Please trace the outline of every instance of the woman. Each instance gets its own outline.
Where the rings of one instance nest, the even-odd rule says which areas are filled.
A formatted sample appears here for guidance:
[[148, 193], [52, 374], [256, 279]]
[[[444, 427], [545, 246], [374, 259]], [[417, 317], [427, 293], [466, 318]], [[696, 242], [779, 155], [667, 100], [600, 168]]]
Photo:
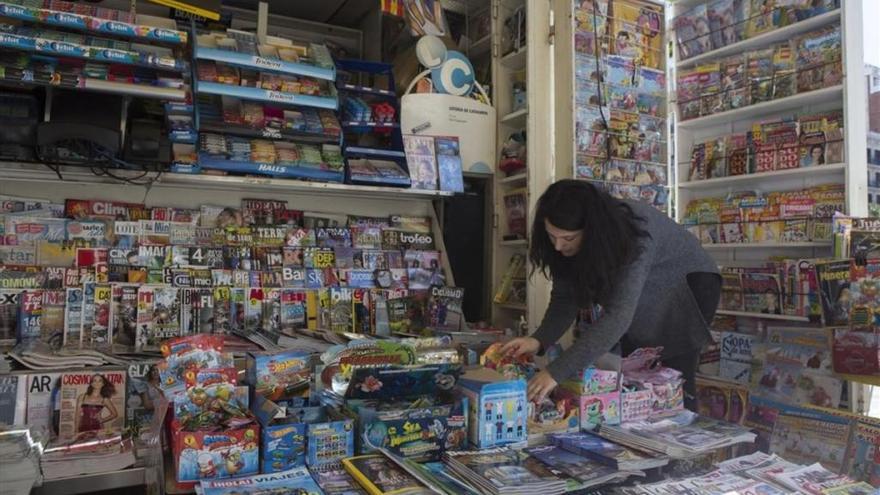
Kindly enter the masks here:
[[532, 336], [513, 339], [501, 351], [516, 356], [543, 351], [559, 340], [572, 323], [579, 309], [601, 304], [604, 315], [543, 371], [532, 377], [528, 387], [529, 399], [539, 402], [562, 381], [573, 376], [620, 343], [624, 354], [640, 347], [663, 346], [663, 361], [666, 366], [680, 370], [684, 374], [686, 405], [692, 408], [695, 395], [694, 377], [700, 349], [709, 339], [708, 324], [713, 318], [720, 296], [721, 280], [716, 264], [700, 245], [699, 240], [661, 212], [644, 203], [616, 199], [585, 181], [563, 180], [550, 186], [538, 201], [532, 230], [529, 257], [534, 269], [553, 279], [553, 287], [549, 307], [540, 326]]
[[[77, 410], [79, 414], [77, 422], [77, 433], [101, 430], [104, 424], [111, 422], [118, 417], [118, 412], [111, 399], [116, 393], [114, 385], [101, 374], [94, 374], [85, 394], [79, 396], [77, 403]], [[108, 415], [102, 416], [105, 408], [109, 411]]]

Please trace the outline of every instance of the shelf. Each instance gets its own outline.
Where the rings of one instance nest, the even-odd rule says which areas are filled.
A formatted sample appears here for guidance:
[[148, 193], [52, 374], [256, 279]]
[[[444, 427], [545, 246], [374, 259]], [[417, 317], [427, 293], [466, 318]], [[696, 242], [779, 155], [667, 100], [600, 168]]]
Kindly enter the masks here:
[[0, 36], [0, 47], [40, 54], [82, 59], [97, 62], [128, 65], [168, 71], [183, 71], [187, 65], [174, 58], [170, 57], [158, 57], [137, 52], [81, 45], [68, 42], [20, 35], [12, 33], [2, 32]]
[[347, 156], [371, 156], [382, 157], [399, 158], [406, 158], [405, 151], [391, 150], [375, 148], [357, 147], [353, 147], [349, 146], [344, 149], [344, 154]]
[[236, 97], [244, 99], [282, 104], [303, 106], [336, 110], [338, 105], [337, 97], [324, 97], [287, 93], [256, 88], [203, 81], [198, 81], [197, 92], [201, 93]]
[[527, 178], [527, 173], [521, 173], [513, 176], [505, 177], [500, 179], [499, 182], [503, 184], [510, 184], [522, 182], [526, 182]]
[[816, 242], [783, 242], [761, 243], [733, 243], [703, 244], [702, 247], [707, 250], [745, 249], [776, 249], [799, 248], [831, 248], [831, 241], [824, 242], [818, 241]]
[[503, 66], [513, 70], [520, 70], [526, 68], [526, 63], [527, 47], [523, 47], [518, 50], [503, 56], [500, 61]]
[[11, 84], [18, 84], [30, 87], [36, 86], [45, 87], [54, 87], [85, 90], [167, 100], [184, 100], [186, 96], [184, 89], [169, 88], [96, 79], [64, 74], [59, 72], [50, 73], [45, 71], [36, 71], [31, 68], [24, 68], [4, 66], [0, 66], [0, 81]]
[[528, 114], [528, 108], [523, 108], [516, 111], [510, 113], [506, 115], [501, 118], [501, 122], [505, 124], [509, 125], [513, 127], [524, 127], [526, 123]]
[[396, 98], [396, 94], [392, 91], [364, 86], [361, 86], [349, 84], [342, 84], [337, 86], [338, 89], [347, 91], [380, 96], [392, 98]]
[[337, 171], [323, 169], [320, 164], [308, 165], [285, 165], [228, 160], [204, 153], [199, 153], [198, 163], [203, 169], [216, 170], [244, 174], [264, 175], [276, 178], [313, 180], [342, 182], [345, 173], [341, 170]]
[[679, 122], [679, 128], [690, 130], [721, 124], [726, 124], [737, 121], [752, 119], [769, 114], [790, 110], [799, 110], [807, 106], [832, 100], [836, 98], [842, 100], [843, 90], [843, 84], [831, 87], [793, 95], [788, 97], [761, 103]]
[[244, 126], [227, 124], [222, 122], [202, 121], [198, 124], [201, 132], [210, 132], [262, 139], [277, 140], [289, 140], [303, 143], [316, 144], [333, 143], [338, 144], [340, 139], [339, 135], [323, 134], [318, 134], [288, 130], [281, 130], [273, 128], [253, 128]]
[[395, 129], [400, 127], [400, 124], [395, 122], [379, 122], [357, 121], [343, 121], [341, 125], [343, 128], [360, 131], [378, 130], [387, 129]]
[[318, 67], [314, 65], [292, 62], [223, 50], [200, 47], [195, 48], [194, 59], [208, 60], [251, 69], [259, 71], [302, 76], [323, 80], [334, 81], [336, 77], [335, 67], [327, 68]]
[[[195, 188], [203, 190], [213, 190], [225, 192], [240, 192], [295, 193], [357, 197], [362, 199], [427, 200], [454, 195], [454, 193], [445, 191], [409, 189], [375, 186], [363, 186], [334, 183], [313, 182], [265, 177], [224, 176], [177, 173], [166, 172], [161, 174], [151, 187], [156, 188], [172, 188], [191, 191]], [[6, 184], [15, 181], [54, 184], [59, 184], [58, 175], [43, 164], [0, 161], [0, 172]], [[92, 173], [88, 167], [62, 166], [58, 168], [64, 183], [91, 185], [104, 185], [109, 184], [120, 185], [120, 181], [104, 176], [98, 176]], [[126, 178], [135, 178], [142, 175], [143, 171], [115, 170], [114, 175]], [[123, 187], [142, 187], [131, 185], [123, 185]]]
[[718, 58], [737, 53], [745, 52], [773, 44], [780, 41], [787, 41], [797, 35], [832, 23], [840, 18], [841, 11], [839, 8], [829, 12], [797, 22], [793, 24], [770, 31], [696, 56], [676, 63], [678, 69], [694, 65], [706, 60]]
[[31, 495], [67, 495], [91, 493], [102, 491], [142, 486], [145, 482], [145, 468], [131, 468], [122, 470], [103, 473], [77, 476], [44, 481], [43, 486], [33, 488]]
[[868, 385], [872, 385], [876, 387], [880, 387], [880, 376], [857, 375], [837, 373], [832, 374], [841, 379], [849, 381]]
[[491, 34], [487, 34], [487, 35], [471, 43], [467, 50], [468, 57], [474, 58], [489, 52], [491, 47]]
[[528, 309], [525, 304], [509, 303], [505, 302], [501, 303], [495, 303], [495, 305], [500, 308], [518, 311], [526, 312]]
[[719, 309], [715, 312], [718, 315], [742, 317], [757, 318], [771, 320], [791, 321], [798, 322], [810, 322], [809, 318], [805, 317], [788, 315], [753, 313], [740, 311], [724, 310]]
[[846, 168], [846, 163], [838, 163], [811, 167], [807, 167], [792, 169], [716, 178], [702, 180], [681, 182], [678, 188], [685, 189], [703, 189], [722, 188], [728, 186], [734, 186], [738, 187], [747, 184], [759, 184], [773, 178], [830, 177], [836, 176], [842, 174]]
[[145, 25], [141, 25], [77, 14], [72, 12], [65, 12], [0, 2], [0, 16], [58, 27], [105, 34], [135, 39], [154, 41], [177, 44], [186, 44], [188, 32]]
[[517, 239], [513, 240], [504, 240], [500, 241], [501, 246], [506, 246], [527, 247], [529, 242], [525, 239]]

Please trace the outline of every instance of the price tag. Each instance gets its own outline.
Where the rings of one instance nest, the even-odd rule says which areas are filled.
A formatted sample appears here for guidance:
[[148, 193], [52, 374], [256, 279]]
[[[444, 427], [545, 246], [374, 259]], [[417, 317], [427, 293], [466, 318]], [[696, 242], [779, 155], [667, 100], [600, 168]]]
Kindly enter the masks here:
[[276, 60], [257, 56], [253, 56], [252, 59], [252, 63], [256, 66], [262, 68], [273, 70], [279, 70], [282, 68], [282, 64], [280, 60]]

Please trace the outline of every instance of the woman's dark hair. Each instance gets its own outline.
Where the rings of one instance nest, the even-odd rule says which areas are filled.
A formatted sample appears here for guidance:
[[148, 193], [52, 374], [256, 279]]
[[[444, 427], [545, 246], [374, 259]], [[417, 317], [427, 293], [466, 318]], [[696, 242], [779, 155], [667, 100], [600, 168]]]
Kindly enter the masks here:
[[824, 164], [824, 146], [820, 144], [814, 144], [810, 149], [810, 155], [812, 155], [813, 150], [818, 149], [820, 150], [821, 154], [819, 158], [819, 164]]
[[[549, 277], [564, 275], [571, 280], [578, 303], [583, 307], [593, 303], [607, 304], [619, 269], [632, 262], [640, 255], [639, 238], [650, 235], [637, 224], [644, 220], [635, 214], [629, 205], [585, 181], [566, 179], [552, 184], [538, 200], [532, 228], [529, 258], [532, 264], [532, 274], [538, 271]], [[570, 231], [582, 231], [582, 244], [576, 256], [566, 257], [556, 251], [547, 233], [545, 221], [560, 229]]]
[[[96, 375], [100, 376], [103, 382], [100, 392], [101, 397], [106, 398], [112, 398], [115, 394], [115, 388], [113, 384], [109, 381], [105, 375]], [[90, 382], [85, 395], [91, 396], [93, 392], [93, 388]]]

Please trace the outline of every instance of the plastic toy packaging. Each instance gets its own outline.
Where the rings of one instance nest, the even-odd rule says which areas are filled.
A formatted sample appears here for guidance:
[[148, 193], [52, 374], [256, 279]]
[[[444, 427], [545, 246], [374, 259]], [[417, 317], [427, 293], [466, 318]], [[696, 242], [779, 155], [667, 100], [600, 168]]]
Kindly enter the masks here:
[[516, 358], [501, 353], [502, 343], [496, 342], [488, 347], [481, 357], [480, 362], [481, 365], [497, 371], [509, 380], [522, 379], [528, 380], [536, 373], [536, 367], [529, 356], [521, 356]]

